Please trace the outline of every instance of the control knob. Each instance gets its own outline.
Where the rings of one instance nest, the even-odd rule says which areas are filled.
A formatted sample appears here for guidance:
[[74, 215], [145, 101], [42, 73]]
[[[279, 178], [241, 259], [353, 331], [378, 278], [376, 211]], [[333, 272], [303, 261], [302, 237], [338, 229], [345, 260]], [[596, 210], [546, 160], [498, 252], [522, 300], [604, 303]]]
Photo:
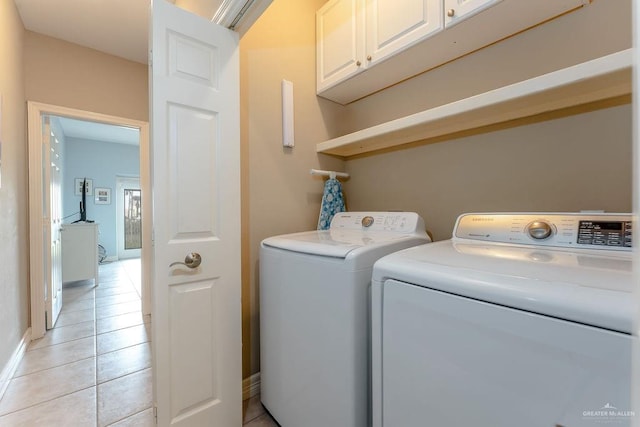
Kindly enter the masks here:
[[374, 218], [371, 216], [365, 216], [361, 221], [362, 226], [366, 228], [370, 227], [374, 222]]
[[530, 237], [534, 239], [539, 240], [545, 239], [551, 236], [553, 231], [551, 225], [546, 222], [542, 221], [534, 221], [527, 226], [527, 231]]

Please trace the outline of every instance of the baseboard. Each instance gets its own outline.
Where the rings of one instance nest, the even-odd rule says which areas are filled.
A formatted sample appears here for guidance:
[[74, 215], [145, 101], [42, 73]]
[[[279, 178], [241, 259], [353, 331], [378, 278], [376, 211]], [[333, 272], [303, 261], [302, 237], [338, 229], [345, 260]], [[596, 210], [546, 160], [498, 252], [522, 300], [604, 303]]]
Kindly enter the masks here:
[[260, 392], [260, 373], [258, 372], [243, 380], [243, 400], [246, 400], [259, 394]]
[[24, 335], [0, 374], [0, 400], [2, 398], [25, 352], [31, 340], [31, 327], [29, 327]]

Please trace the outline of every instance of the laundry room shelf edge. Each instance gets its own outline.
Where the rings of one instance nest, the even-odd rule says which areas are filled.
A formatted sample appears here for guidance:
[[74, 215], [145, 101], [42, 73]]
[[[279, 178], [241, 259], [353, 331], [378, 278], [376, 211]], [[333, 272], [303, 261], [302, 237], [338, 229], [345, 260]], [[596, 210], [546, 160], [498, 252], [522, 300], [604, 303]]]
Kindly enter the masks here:
[[628, 49], [533, 78], [387, 122], [317, 144], [316, 151], [346, 158], [374, 152], [383, 152], [431, 142], [436, 142], [508, 127], [512, 127], [631, 102], [633, 49]]

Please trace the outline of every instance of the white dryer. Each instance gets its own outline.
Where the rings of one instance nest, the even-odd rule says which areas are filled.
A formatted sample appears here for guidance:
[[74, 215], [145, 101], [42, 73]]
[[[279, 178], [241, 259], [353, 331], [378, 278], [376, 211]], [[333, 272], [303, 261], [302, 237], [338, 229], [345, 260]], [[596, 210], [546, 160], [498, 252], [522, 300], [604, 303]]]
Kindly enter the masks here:
[[631, 255], [632, 217], [625, 214], [595, 214], [510, 213], [506, 214], [466, 214], [458, 218], [452, 239], [401, 251], [383, 258], [375, 264], [372, 283], [372, 403], [374, 427], [418, 426], [485, 427], [593, 426], [602, 424], [629, 425], [633, 419], [630, 396], [633, 305]]
[[429, 242], [423, 219], [415, 213], [399, 212], [344, 212], [334, 216], [329, 230], [304, 232], [268, 238], [262, 242], [260, 256], [260, 304], [261, 402], [282, 427], [364, 427], [370, 425], [369, 384], [370, 286], [373, 263], [380, 257], [405, 248]]

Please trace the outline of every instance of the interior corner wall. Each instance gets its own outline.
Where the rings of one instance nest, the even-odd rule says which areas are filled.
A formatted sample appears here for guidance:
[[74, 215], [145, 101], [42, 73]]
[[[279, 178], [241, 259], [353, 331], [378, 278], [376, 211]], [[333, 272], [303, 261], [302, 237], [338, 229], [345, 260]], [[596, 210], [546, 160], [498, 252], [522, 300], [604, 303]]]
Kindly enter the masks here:
[[[572, 211], [587, 209], [626, 212], [631, 211], [632, 153], [632, 114], [630, 104], [599, 111], [457, 139], [348, 160], [345, 167], [352, 177], [345, 185], [353, 210], [411, 210], [420, 213], [437, 240], [449, 238], [458, 214], [474, 211]], [[348, 105], [344, 111], [343, 133], [347, 133], [543, 74], [631, 47], [631, 0], [596, 0], [590, 5]]]
[[143, 121], [149, 121], [148, 70], [147, 65], [131, 61], [33, 32], [27, 31], [25, 35], [24, 52], [25, 82], [27, 100], [34, 101]]
[[[243, 374], [245, 378], [259, 371], [259, 247], [261, 240], [269, 236], [316, 229], [323, 188], [323, 179], [309, 175], [310, 168], [344, 170], [343, 160], [317, 155], [314, 146], [336, 132], [334, 128], [343, 107], [315, 95], [315, 12], [326, 0], [275, 0], [242, 38], [240, 43], [241, 95], [243, 270]], [[284, 148], [282, 144], [281, 83], [283, 79], [293, 82], [294, 100], [295, 148]]]
[[26, 124], [26, 109], [23, 56], [24, 28], [13, 1], [0, 1], [0, 78], [0, 94], [2, 98], [0, 108], [0, 258], [0, 340], [0, 372], [4, 369], [29, 326], [28, 233], [28, 192]]

